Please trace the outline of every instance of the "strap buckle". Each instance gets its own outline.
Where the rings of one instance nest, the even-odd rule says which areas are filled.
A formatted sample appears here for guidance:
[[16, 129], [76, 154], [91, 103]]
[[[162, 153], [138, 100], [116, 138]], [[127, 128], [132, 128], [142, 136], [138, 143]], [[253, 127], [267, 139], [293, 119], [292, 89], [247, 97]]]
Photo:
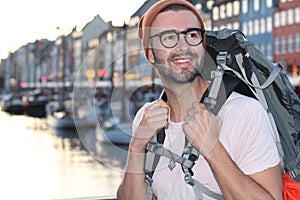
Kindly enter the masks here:
[[295, 179], [298, 175], [299, 177], [300, 172], [300, 168], [299, 170], [300, 166], [299, 165], [297, 166], [291, 171], [287, 173], [292, 177], [290, 178]]
[[194, 184], [194, 182], [191, 174], [187, 172], [188, 173], [185, 173], [184, 179], [186, 183], [193, 186]]
[[217, 63], [218, 65], [225, 64], [226, 64], [227, 56], [227, 52], [219, 52], [219, 53], [216, 58]]
[[156, 152], [158, 149], [162, 149], [163, 147], [163, 145], [159, 143], [151, 141], [151, 142], [148, 143], [146, 147], [147, 150], [152, 152]]
[[144, 179], [146, 183], [150, 186], [152, 186], [153, 180], [148, 174], [145, 174], [145, 179]]

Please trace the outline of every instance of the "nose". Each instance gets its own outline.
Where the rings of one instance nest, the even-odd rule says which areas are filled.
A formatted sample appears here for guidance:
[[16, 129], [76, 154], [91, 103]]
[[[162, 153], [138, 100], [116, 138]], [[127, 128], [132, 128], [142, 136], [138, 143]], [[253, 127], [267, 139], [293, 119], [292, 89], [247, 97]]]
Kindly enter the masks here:
[[176, 49], [181, 50], [182, 50], [182, 51], [187, 49], [189, 46], [190, 45], [186, 42], [185, 37], [185, 35], [183, 34], [179, 34], [179, 38], [178, 43], [176, 46]]

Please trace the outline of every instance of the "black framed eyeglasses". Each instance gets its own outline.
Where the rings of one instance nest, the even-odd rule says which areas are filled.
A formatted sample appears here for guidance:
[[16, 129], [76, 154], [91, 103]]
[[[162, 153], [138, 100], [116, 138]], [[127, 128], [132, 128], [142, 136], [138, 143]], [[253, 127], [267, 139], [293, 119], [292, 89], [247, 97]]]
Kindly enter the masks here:
[[187, 43], [191, 46], [196, 46], [200, 44], [203, 40], [203, 35], [205, 32], [205, 30], [203, 30], [200, 28], [189, 28], [185, 31], [182, 31], [180, 32], [173, 29], [171, 30], [167, 30], [156, 34], [152, 36], [150, 36], [150, 39], [155, 37], [159, 37], [161, 44], [166, 48], [171, 48], [175, 47], [178, 43], [180, 38], [179, 34], [184, 34], [184, 38]]

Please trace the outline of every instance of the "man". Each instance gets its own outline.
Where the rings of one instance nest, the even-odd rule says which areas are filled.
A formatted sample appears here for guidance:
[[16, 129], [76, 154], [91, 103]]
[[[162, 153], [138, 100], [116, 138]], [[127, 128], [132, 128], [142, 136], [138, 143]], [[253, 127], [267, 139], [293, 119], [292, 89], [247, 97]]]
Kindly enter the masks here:
[[[137, 114], [133, 123], [133, 137], [129, 146], [128, 157], [125, 175], [117, 193], [118, 199], [142, 200], [146, 199], [147, 186], [143, 172], [144, 162], [144, 154], [146, 146], [158, 129], [165, 127], [166, 135], [164, 146], [179, 154], [183, 151], [185, 136], [202, 156], [193, 166], [194, 178], [210, 190], [223, 195], [225, 199], [282, 199], [282, 189], [281, 182], [280, 161], [275, 143], [272, 138], [272, 129], [265, 111], [257, 101], [234, 92], [227, 100], [216, 117], [210, 113], [203, 104], [199, 103], [209, 84], [201, 75], [201, 71], [206, 68], [203, 64], [203, 58], [205, 50], [205, 41], [204, 26], [201, 16], [194, 6], [183, 0], [166, 0], [158, 2], [152, 6], [142, 18], [139, 25], [139, 34], [142, 40], [146, 58], [158, 73], [169, 101], [158, 100], [143, 106]], [[185, 183], [181, 166], [177, 164], [172, 171], [167, 167], [169, 161], [161, 157], [153, 177], [152, 189], [153, 193], [153, 199], [195, 199], [195, 195], [191, 186]], [[213, 199], [204, 195], [203, 199]]]

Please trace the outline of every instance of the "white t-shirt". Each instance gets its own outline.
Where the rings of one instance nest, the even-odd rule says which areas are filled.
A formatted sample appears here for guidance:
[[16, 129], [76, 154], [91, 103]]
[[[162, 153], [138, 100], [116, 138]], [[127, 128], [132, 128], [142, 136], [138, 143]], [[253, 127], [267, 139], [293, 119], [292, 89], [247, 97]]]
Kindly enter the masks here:
[[[248, 175], [263, 171], [278, 164], [280, 160], [275, 142], [274, 143], [272, 128], [266, 112], [257, 100], [233, 92], [221, 109], [218, 115], [223, 120], [223, 125], [220, 134], [219, 139], [228, 152], [232, 159], [243, 172]], [[165, 200], [169, 199], [176, 200], [181, 200], [185, 199], [190, 200], [195, 199], [193, 188], [184, 181], [184, 174], [180, 165], [176, 163], [176, 167], [171, 171], [168, 167], [169, 159], [161, 157], [153, 177], [153, 181], [152, 188], [155, 195], [159, 200]], [[176, 153], [181, 155], [184, 147], [185, 140], [185, 136], [182, 130], [182, 122], [176, 123], [169, 121], [169, 127], [165, 130], [166, 134], [164, 146]], [[206, 161], [200, 156], [193, 168], [194, 175], [193, 178], [197, 180], [211, 190], [218, 193], [222, 193]], [[144, 110], [150, 103], [143, 106], [137, 114], [133, 124], [138, 125]], [[204, 199], [212, 199], [206, 196], [204, 194]]]

